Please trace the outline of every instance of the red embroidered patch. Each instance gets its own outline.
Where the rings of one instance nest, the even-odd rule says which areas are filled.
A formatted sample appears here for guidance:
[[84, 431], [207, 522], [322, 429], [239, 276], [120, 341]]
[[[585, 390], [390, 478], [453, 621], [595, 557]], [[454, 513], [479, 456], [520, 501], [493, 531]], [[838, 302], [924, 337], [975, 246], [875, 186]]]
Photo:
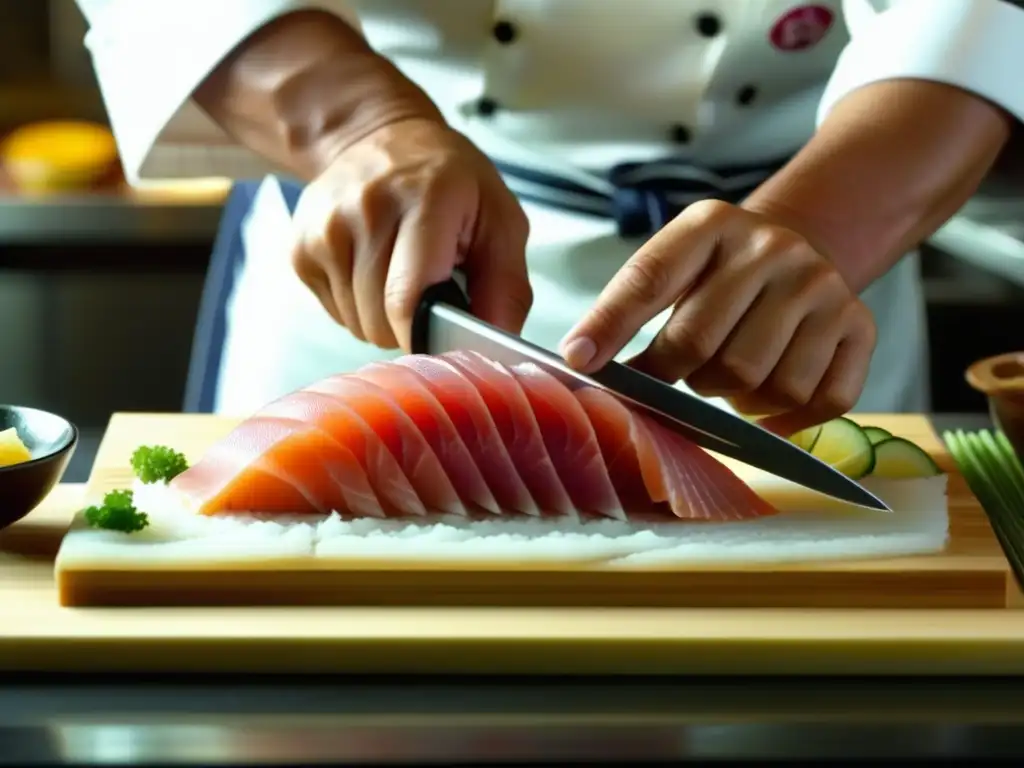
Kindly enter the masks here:
[[834, 22], [834, 14], [831, 9], [821, 5], [806, 5], [791, 9], [778, 19], [771, 29], [770, 38], [772, 45], [779, 50], [790, 52], [804, 50], [815, 45], [823, 39]]

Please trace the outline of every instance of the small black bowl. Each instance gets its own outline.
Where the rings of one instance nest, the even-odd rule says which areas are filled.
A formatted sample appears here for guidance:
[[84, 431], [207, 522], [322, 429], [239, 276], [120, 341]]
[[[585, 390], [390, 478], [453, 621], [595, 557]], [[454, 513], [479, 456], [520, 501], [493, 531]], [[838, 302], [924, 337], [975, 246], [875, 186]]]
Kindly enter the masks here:
[[74, 424], [56, 414], [29, 407], [0, 405], [0, 432], [13, 426], [33, 457], [30, 461], [0, 468], [0, 530], [25, 517], [43, 501], [61, 479], [78, 443], [79, 433]]

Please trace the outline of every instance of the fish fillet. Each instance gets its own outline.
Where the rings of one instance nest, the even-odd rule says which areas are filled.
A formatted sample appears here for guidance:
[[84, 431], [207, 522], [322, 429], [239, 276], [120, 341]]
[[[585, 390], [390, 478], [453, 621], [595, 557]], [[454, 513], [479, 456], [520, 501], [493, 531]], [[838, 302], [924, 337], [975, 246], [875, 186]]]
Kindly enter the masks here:
[[355, 372], [359, 377], [385, 389], [420, 431], [435, 453], [463, 502], [470, 507], [478, 507], [498, 515], [502, 511], [465, 443], [446, 412], [417, 373], [405, 367], [380, 363], [370, 363]]
[[[189, 497], [200, 502], [200, 512], [241, 511], [291, 512], [300, 511], [328, 512], [334, 509], [349, 509], [359, 514], [382, 517], [381, 506], [362, 469], [351, 452], [315, 423], [286, 417], [258, 416], [246, 421], [209, 450], [203, 460], [176, 478], [174, 484]], [[310, 455], [317, 455], [318, 461], [309, 461]]]
[[524, 390], [538, 422], [549, 453], [577, 509], [583, 512], [594, 513], [625, 520], [625, 513], [612, 483], [592, 424], [574, 393], [552, 376], [530, 362], [515, 366], [514, 374]]
[[337, 512], [355, 516], [411, 516], [439, 512], [462, 515], [514, 514], [669, 521], [728, 521], [773, 514], [777, 512], [714, 456], [598, 388], [571, 390], [530, 362], [507, 367], [472, 352], [453, 352], [437, 356], [407, 355], [388, 362], [370, 364], [353, 373], [328, 377], [266, 405], [214, 446], [199, 461], [172, 481], [192, 502], [198, 512], [261, 511], [277, 513]]
[[722, 521], [743, 519], [773, 514], [776, 510], [755, 493], [727, 467], [693, 443], [663, 427], [645, 415], [633, 412], [614, 397], [598, 389], [588, 388], [575, 393], [597, 435], [609, 471], [617, 481], [615, 485], [625, 504], [634, 506], [643, 503], [645, 497], [654, 504], [667, 503], [673, 514], [680, 518]]
[[504, 366], [473, 352], [451, 352], [441, 356], [460, 370], [478, 391], [493, 419], [499, 434], [519, 474], [540, 510], [576, 517], [577, 510], [555, 468], [529, 400], [517, 378]]
[[361, 417], [379, 437], [398, 463], [425, 507], [431, 511], [467, 515], [466, 509], [459, 498], [450, 479], [443, 469], [436, 455], [412, 420], [398, 405], [387, 391], [368, 381], [349, 375], [336, 375], [307, 386], [304, 391], [322, 393], [336, 398], [347, 405]]
[[[427, 515], [427, 509], [394, 457], [377, 434], [346, 402], [326, 394], [299, 390], [269, 404], [258, 411], [257, 418], [264, 416], [281, 417], [315, 424], [348, 450], [361, 468], [377, 499], [378, 516], [411, 515]], [[337, 508], [359, 514], [358, 508], [349, 506]], [[308, 460], [308, 449], [300, 449]]]
[[445, 409], [474, 458], [501, 508], [537, 516], [540, 510], [517, 471], [486, 404], [477, 389], [449, 362], [441, 357], [410, 355], [395, 359], [394, 364], [406, 367], [420, 374], [426, 385]]

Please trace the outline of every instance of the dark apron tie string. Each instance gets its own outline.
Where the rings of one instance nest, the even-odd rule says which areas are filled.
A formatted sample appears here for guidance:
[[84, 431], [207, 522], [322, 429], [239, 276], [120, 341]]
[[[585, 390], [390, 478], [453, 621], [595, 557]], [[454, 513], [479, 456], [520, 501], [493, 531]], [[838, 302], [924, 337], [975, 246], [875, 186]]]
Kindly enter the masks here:
[[651, 237], [692, 203], [707, 199], [717, 199], [738, 204], [783, 165], [785, 160], [766, 165], [729, 167], [711, 170], [674, 160], [663, 160], [644, 163], [626, 163], [615, 166], [604, 176], [612, 191], [605, 192], [548, 172], [502, 162], [495, 163], [510, 189], [520, 198], [535, 203], [582, 214], [612, 219], [616, 222], [619, 235], [624, 238]]

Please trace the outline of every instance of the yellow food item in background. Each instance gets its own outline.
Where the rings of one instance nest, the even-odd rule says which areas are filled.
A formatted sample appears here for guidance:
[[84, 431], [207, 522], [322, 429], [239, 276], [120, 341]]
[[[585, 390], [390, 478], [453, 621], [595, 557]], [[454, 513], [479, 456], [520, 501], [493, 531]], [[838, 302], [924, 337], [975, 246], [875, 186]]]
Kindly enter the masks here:
[[108, 128], [94, 123], [73, 121], [56, 121], [29, 124], [14, 131], [0, 144], [0, 161], [21, 192], [32, 194], [42, 194], [86, 188], [105, 176], [118, 158], [116, 141]]
[[16, 428], [12, 427], [5, 430], [0, 431], [0, 467], [9, 466], [29, 461], [32, 459], [31, 453], [19, 437]]

